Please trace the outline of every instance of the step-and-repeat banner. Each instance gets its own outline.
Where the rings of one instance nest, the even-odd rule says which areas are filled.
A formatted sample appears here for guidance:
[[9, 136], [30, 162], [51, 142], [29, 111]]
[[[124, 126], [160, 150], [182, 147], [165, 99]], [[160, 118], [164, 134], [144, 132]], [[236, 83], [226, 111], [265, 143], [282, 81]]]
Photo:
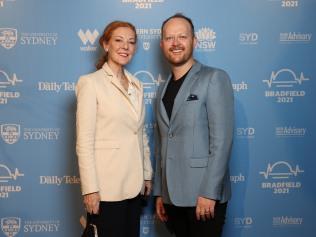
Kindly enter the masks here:
[[[85, 1], [81, 0], [58, 1], [54, 0], [0, 0], [0, 204], [1, 236], [76, 237], [82, 232], [82, 221], [85, 216], [80, 190], [80, 183], [75, 152], [75, 113], [76, 105], [74, 89], [79, 76], [94, 71], [94, 65], [102, 52], [98, 45], [98, 38], [102, 33], [105, 25], [114, 20], [126, 20], [136, 25], [139, 40], [137, 52], [128, 69], [143, 82], [145, 90], [146, 116], [146, 127], [150, 137], [150, 143], [153, 150], [153, 131], [155, 126], [153, 110], [157, 87], [168, 77], [168, 67], [162, 56], [159, 46], [161, 22], [178, 11], [192, 18], [195, 25], [198, 42], [194, 55], [200, 62], [225, 69], [231, 77], [235, 94], [235, 106], [236, 116], [233, 154], [230, 165], [233, 196], [229, 206], [224, 233], [224, 237], [310, 237], [315, 235], [316, 191], [316, 159], [315, 154], [316, 102], [316, 38], [316, 1], [312, 0], [98, 0]], [[169, 235], [164, 227], [154, 216], [154, 205], [152, 197], [144, 208], [141, 223], [141, 236], [165, 237]]]

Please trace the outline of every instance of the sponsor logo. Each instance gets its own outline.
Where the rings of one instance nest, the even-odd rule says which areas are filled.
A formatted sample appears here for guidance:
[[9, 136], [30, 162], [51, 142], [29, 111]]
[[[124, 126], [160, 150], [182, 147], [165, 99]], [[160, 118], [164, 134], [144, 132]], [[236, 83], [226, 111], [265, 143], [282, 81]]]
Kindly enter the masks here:
[[303, 224], [303, 218], [299, 217], [285, 216], [281, 216], [277, 217], [273, 217], [273, 218], [272, 222], [274, 227], [280, 227], [287, 226], [285, 227], [292, 226], [298, 226]]
[[241, 45], [256, 45], [258, 44], [258, 40], [259, 38], [258, 33], [252, 32], [244, 32], [239, 34], [239, 40]]
[[156, 219], [155, 220], [155, 216], [153, 215], [147, 214], [143, 214], [145, 215], [142, 215], [140, 223], [141, 225], [141, 229], [143, 234], [146, 235], [150, 234]]
[[15, 2], [16, 0], [0, 0], [0, 7], [4, 7], [4, 5], [5, 1], [8, 2]]
[[164, 82], [160, 74], [158, 76], [156, 80], [153, 75], [148, 71], [142, 70], [137, 72], [133, 75], [136, 77], [142, 82], [144, 89], [144, 100], [145, 104], [153, 104], [153, 99], [157, 98], [156, 97], [156, 90], [160, 84], [160, 83]]
[[4, 141], [8, 144], [13, 144], [17, 142], [20, 136], [20, 125], [16, 124], [2, 124], [1, 127], [1, 136]]
[[16, 217], [4, 217], [6, 218], [1, 218], [1, 228], [3, 233], [8, 237], [13, 237], [17, 234], [19, 233], [21, 225], [21, 219]]
[[302, 87], [305, 82], [311, 80], [304, 76], [303, 72], [301, 72], [298, 77], [295, 72], [290, 69], [284, 68], [276, 72], [272, 71], [269, 79], [261, 80], [272, 90], [265, 91], [265, 97], [272, 97], [276, 98], [276, 102], [281, 103], [291, 103], [295, 100], [293, 99], [299, 97], [304, 97], [306, 93], [304, 90], [295, 90], [292, 88]]
[[253, 223], [253, 218], [251, 217], [236, 217], [232, 220], [234, 221], [234, 226], [237, 228], [251, 228]]
[[255, 138], [255, 129], [251, 127], [247, 127], [243, 128], [239, 127], [241, 128], [236, 128], [236, 134], [238, 138], [249, 138], [247, 139], [252, 138], [250, 139], [254, 138]]
[[298, 128], [290, 126], [288, 127], [276, 127], [275, 131], [275, 135], [278, 137], [304, 137], [306, 133], [307, 129], [305, 128]]
[[[20, 97], [20, 92], [15, 91], [11, 91], [13, 90], [9, 88], [11, 88], [22, 82], [22, 80], [18, 79], [15, 73], [14, 72], [11, 78], [10, 78], [8, 74], [5, 71], [1, 70], [0, 71], [0, 104], [7, 104], [10, 99], [16, 99]], [[6, 90], [4, 89], [10, 89], [10, 91], [3, 91], [1, 90]]]
[[270, 162], [267, 167], [266, 171], [262, 171], [258, 172], [263, 176], [265, 180], [271, 180], [271, 182], [262, 182], [261, 184], [261, 188], [264, 189], [269, 189], [273, 190], [273, 194], [287, 194], [291, 191], [289, 190], [300, 189], [301, 187], [301, 182], [297, 181], [295, 181], [300, 174], [304, 172], [304, 171], [300, 169], [298, 165], [296, 165], [294, 169], [288, 162], [284, 161], [279, 161], [271, 165]]
[[75, 89], [75, 82], [38, 82], [38, 90], [41, 91], [46, 91], [59, 93], [61, 91], [74, 91]]
[[55, 185], [59, 186], [63, 184], [80, 184], [80, 178], [76, 176], [72, 176], [66, 175], [64, 176], [39, 176], [39, 183], [43, 185], [49, 184], [50, 185]]
[[150, 230], [151, 229], [147, 226], [143, 227], [142, 228], [142, 233], [145, 235], [149, 234]]
[[19, 172], [19, 171], [16, 167], [13, 173], [6, 165], [2, 164], [0, 164], [0, 198], [8, 198], [10, 193], [13, 192], [19, 192], [22, 190], [21, 186], [9, 185], [2, 185], [2, 183], [8, 183], [12, 182], [12, 180], [16, 181], [18, 177], [20, 177], [24, 176], [24, 174]]
[[214, 51], [216, 48], [216, 33], [212, 28], [206, 27], [202, 27], [202, 28], [195, 32], [198, 42], [197, 41], [196, 49], [199, 51]]
[[25, 233], [46, 233], [59, 232], [60, 226], [60, 221], [58, 220], [28, 220], [24, 222], [23, 231]]
[[80, 29], [77, 34], [78, 36], [82, 42], [84, 46], [81, 46], [80, 49], [82, 51], [96, 51], [97, 47], [95, 45], [96, 40], [99, 35], [99, 33], [95, 28], [92, 33], [89, 29], [84, 32], [82, 29]]
[[312, 35], [311, 33], [305, 33], [289, 32], [282, 32], [284, 33], [280, 33], [280, 42], [283, 43], [291, 43], [295, 42], [304, 43], [309, 43], [311, 41]]
[[14, 47], [16, 45], [17, 41], [17, 29], [11, 28], [0, 28], [0, 45], [6, 49], [10, 49]]
[[135, 9], [152, 9], [154, 6], [154, 4], [161, 4], [165, 2], [165, 0], [122, 0], [121, 2], [124, 4], [133, 4]]
[[281, 0], [281, 6], [284, 8], [294, 8], [299, 6], [299, 1], [297, 0]]
[[243, 90], [248, 90], [248, 84], [243, 81], [240, 83], [238, 83], [232, 84], [233, 90], [236, 92], [245, 91]]
[[146, 52], [147, 51], [150, 49], [152, 41], [156, 40], [160, 40], [161, 29], [149, 28], [139, 28], [137, 29], [136, 30], [138, 38], [142, 43], [143, 48]]
[[20, 125], [18, 124], [2, 124], [1, 127], [1, 136], [5, 143], [12, 145], [13, 144], [17, 142], [20, 138], [22, 133], [22, 136], [25, 141], [37, 140], [46, 141], [54, 141], [59, 139], [60, 129], [58, 128], [24, 128], [22, 132], [20, 131]]
[[237, 183], [245, 182], [245, 176], [243, 176], [240, 172], [240, 174], [235, 176], [231, 175], [230, 178], [230, 180], [231, 182], [236, 184]]
[[30, 45], [35, 46], [56, 46], [58, 38], [58, 34], [56, 33], [52, 33], [45, 32], [41, 33], [21, 33], [20, 40], [20, 44], [30, 46]]

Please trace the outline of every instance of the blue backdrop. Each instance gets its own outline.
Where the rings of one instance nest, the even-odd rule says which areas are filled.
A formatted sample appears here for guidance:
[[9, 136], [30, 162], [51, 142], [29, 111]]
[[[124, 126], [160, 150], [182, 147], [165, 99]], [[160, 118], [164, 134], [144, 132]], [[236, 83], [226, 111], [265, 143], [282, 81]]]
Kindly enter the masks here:
[[[234, 145], [231, 163], [231, 180], [233, 188], [233, 197], [230, 203], [223, 237], [295, 237], [299, 236], [310, 237], [315, 235], [316, 192], [315, 175], [316, 160], [314, 155], [316, 110], [315, 111], [316, 45], [315, 40], [316, 0], [106, 0], [71, 0], [63, 1], [45, 0], [0, 0], [0, 202], [1, 236], [56, 236], [60, 237], [79, 236], [82, 231], [80, 218], [85, 215], [82, 204], [75, 148], [75, 83], [80, 75], [94, 71], [94, 65], [101, 53], [98, 43], [98, 38], [106, 24], [117, 19], [130, 21], [136, 25], [139, 39], [137, 53], [128, 69], [145, 84], [146, 126], [150, 136], [150, 144], [153, 149], [154, 114], [152, 109], [158, 84], [168, 77], [168, 68], [159, 50], [160, 27], [163, 20], [177, 12], [182, 12], [193, 19], [199, 41], [194, 56], [203, 63], [225, 69], [230, 74], [234, 88], [236, 117]], [[151, 198], [142, 216], [141, 236], [169, 236], [164, 227], [153, 215], [153, 201]]]

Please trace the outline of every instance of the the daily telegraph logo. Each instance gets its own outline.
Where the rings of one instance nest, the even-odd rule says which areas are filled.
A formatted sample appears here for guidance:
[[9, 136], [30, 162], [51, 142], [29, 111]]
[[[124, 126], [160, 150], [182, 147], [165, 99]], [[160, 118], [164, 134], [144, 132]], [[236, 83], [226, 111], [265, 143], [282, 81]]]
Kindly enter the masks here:
[[273, 217], [272, 220], [272, 225], [275, 227], [284, 227], [295, 226], [299, 226], [303, 224], [303, 218], [301, 217], [283, 216], [279, 216], [277, 217]]
[[59, 186], [64, 184], [68, 185], [75, 184], [80, 184], [80, 178], [76, 176], [65, 175], [63, 176], [39, 176], [39, 183], [43, 185], [55, 185]]
[[265, 180], [265, 181], [261, 183], [261, 188], [264, 189], [269, 189], [273, 191], [273, 194], [288, 194], [291, 190], [300, 189], [302, 185], [301, 186], [301, 182], [297, 180], [301, 174], [301, 173], [305, 172], [297, 165], [293, 166], [289, 163], [285, 161], [279, 161], [272, 164], [268, 163], [266, 170], [264, 171], [260, 171], [259, 174], [262, 175]]
[[1, 228], [3, 233], [8, 237], [13, 237], [19, 233], [21, 226], [21, 219], [17, 217], [4, 217], [6, 218], [1, 218]]
[[207, 27], [203, 27], [196, 31], [195, 34], [198, 41], [196, 47], [197, 50], [200, 51], [214, 51], [216, 48], [216, 32], [211, 28]]
[[239, 41], [241, 45], [257, 45], [259, 40], [259, 36], [258, 33], [254, 32], [243, 32], [239, 34]]
[[22, 224], [22, 219], [18, 217], [3, 217], [5, 218], [1, 218], [1, 228], [3, 233], [8, 237], [13, 237], [19, 233], [23, 232], [28, 234], [30, 233], [34, 234], [41, 233], [50, 233], [59, 232], [60, 228], [60, 221], [58, 220], [25, 220]]
[[293, 126], [286, 126], [282, 127], [276, 127], [275, 129], [275, 133], [276, 137], [282, 138], [299, 137], [305, 137], [307, 130], [307, 128], [300, 128]]
[[236, 92], [239, 92], [248, 90], [248, 84], [243, 81], [239, 83], [232, 83], [233, 90]]
[[161, 34], [161, 29], [151, 28], [140, 28], [136, 29], [138, 39], [142, 42], [143, 49], [146, 51], [147, 51], [150, 49], [152, 41], [156, 40], [160, 40]]
[[230, 178], [231, 183], [238, 184], [236, 183], [241, 183], [245, 182], [245, 177], [246, 176], [242, 175], [242, 173], [239, 173], [239, 175], [231, 175]]
[[0, 198], [9, 198], [9, 194], [12, 192], [19, 192], [22, 190], [21, 186], [17, 185], [5, 185], [16, 181], [19, 177], [23, 177], [25, 175], [19, 171], [16, 167], [14, 171], [12, 170], [7, 166], [3, 164], [0, 164]]
[[237, 128], [236, 129], [236, 134], [237, 138], [242, 138], [251, 139], [255, 138], [255, 128], [251, 127], [239, 127]]
[[54, 92], [58, 93], [62, 91], [68, 92], [70, 91], [74, 91], [76, 86], [75, 82], [47, 82], [41, 81], [39, 82], [38, 83], [38, 91], [41, 91]]
[[[11, 90], [20, 83], [23, 81], [19, 79], [15, 73], [13, 73], [10, 77], [5, 71], [1, 70], [0, 71], [0, 105], [3, 104], [7, 104], [9, 100], [18, 99], [20, 96], [20, 92], [16, 91]], [[9, 90], [11, 91], [6, 91]]]
[[161, 4], [165, 2], [165, 0], [121, 0], [122, 4], [133, 4], [135, 9], [142, 9], [146, 10], [147, 9], [151, 9], [153, 8], [155, 4]]
[[284, 32], [280, 33], [280, 43], [310, 43], [312, 38], [312, 33], [308, 33], [292, 32]]
[[156, 89], [159, 87], [160, 83], [164, 82], [164, 81], [159, 73], [156, 79], [151, 72], [143, 70], [139, 71], [138, 71], [133, 75], [136, 77], [142, 82], [144, 89], [144, 100], [145, 104], [153, 104], [153, 99], [157, 98], [156, 97]]
[[302, 88], [304, 84], [310, 80], [310, 79], [304, 76], [303, 72], [295, 73], [292, 69], [284, 68], [277, 71], [272, 71], [270, 78], [261, 81], [270, 89], [265, 91], [265, 97], [275, 98], [277, 103], [292, 103], [294, 100], [294, 98], [305, 97], [306, 92]]
[[59, 139], [60, 129], [61, 128], [24, 128], [22, 132], [21, 129], [21, 125], [19, 124], [13, 124], [9, 123], [11, 124], [1, 124], [1, 136], [4, 142], [10, 145], [14, 144], [14, 143], [18, 142], [21, 137], [25, 141], [32, 141], [30, 140], [39, 141], [55, 141]]
[[80, 49], [81, 51], [85, 51], [87, 52], [92, 51], [96, 51], [97, 49], [97, 47], [95, 45], [97, 39], [99, 35], [99, 32], [95, 29], [92, 31], [90, 31], [90, 29], [85, 30], [80, 29], [77, 33], [77, 34], [84, 46], [81, 46]]
[[253, 224], [253, 218], [251, 217], [235, 217], [233, 220], [235, 228], [251, 228]]
[[17, 29], [11, 28], [0, 28], [0, 45], [6, 49], [10, 49], [14, 47], [16, 45], [17, 41]]

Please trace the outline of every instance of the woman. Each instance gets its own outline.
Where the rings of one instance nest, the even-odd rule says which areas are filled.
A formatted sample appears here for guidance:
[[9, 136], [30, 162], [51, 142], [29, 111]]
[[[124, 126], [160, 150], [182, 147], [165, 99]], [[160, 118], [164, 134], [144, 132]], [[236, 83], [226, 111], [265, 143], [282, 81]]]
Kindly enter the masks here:
[[137, 37], [135, 27], [127, 22], [115, 21], [107, 25], [99, 42], [105, 53], [97, 65], [97, 71], [80, 77], [76, 87], [77, 105], [77, 120], [76, 124], [77, 136], [76, 151], [77, 151], [83, 198], [88, 215], [88, 219], [94, 216], [99, 237], [107, 236], [122, 237], [139, 236], [140, 217], [141, 207], [140, 193], [150, 195], [151, 187], [152, 170], [147, 136], [143, 130], [144, 124], [145, 109], [143, 99], [143, 88], [141, 83], [123, 68], [129, 63], [135, 53]]

